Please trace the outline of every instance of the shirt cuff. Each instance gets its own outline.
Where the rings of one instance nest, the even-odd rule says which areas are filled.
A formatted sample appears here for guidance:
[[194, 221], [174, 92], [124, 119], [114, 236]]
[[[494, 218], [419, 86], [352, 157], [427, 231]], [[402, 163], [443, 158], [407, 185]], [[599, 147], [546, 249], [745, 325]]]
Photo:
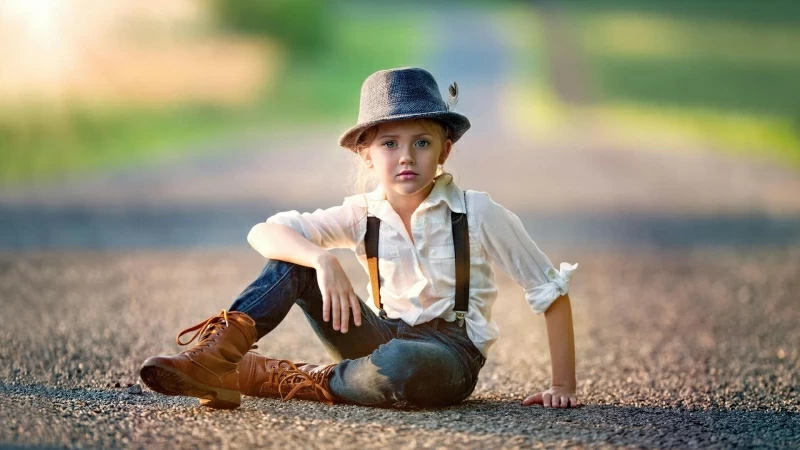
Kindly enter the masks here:
[[560, 271], [556, 271], [555, 267], [550, 267], [545, 274], [549, 281], [546, 283], [528, 290], [526, 290], [526, 299], [535, 313], [540, 314], [546, 311], [553, 302], [561, 296], [567, 294], [569, 290], [569, 285], [574, 271], [579, 267], [577, 263], [573, 265], [565, 262], [560, 263]]

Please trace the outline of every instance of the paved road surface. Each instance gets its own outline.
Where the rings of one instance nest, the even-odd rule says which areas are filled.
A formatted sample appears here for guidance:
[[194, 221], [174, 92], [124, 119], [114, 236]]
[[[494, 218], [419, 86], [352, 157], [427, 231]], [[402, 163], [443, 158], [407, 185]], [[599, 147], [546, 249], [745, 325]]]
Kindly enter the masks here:
[[[249, 448], [253, 446], [328, 448], [530, 448], [538, 446], [617, 446], [643, 448], [796, 448], [800, 442], [800, 315], [796, 295], [800, 287], [800, 249], [778, 251], [656, 252], [643, 251], [552, 253], [559, 260], [581, 261], [572, 289], [581, 407], [567, 411], [520, 406], [523, 396], [548, 386], [549, 361], [543, 317], [530, 312], [519, 288], [501, 276], [501, 296], [494, 311], [502, 334], [482, 372], [474, 395], [461, 405], [444, 409], [407, 412], [351, 406], [328, 406], [312, 402], [246, 398], [240, 410], [212, 411], [197, 406], [196, 400], [162, 396], [146, 389], [141, 395], [127, 393], [128, 385], [138, 383], [137, 367], [148, 355], [177, 352], [173, 335], [225, 307], [261, 269], [262, 258], [254, 252], [222, 251], [67, 252], [0, 256], [1, 313], [6, 322], [0, 330], [0, 443], [60, 447], [156, 447], [174, 443], [181, 447], [210, 444], [225, 448]], [[279, 327], [259, 343], [260, 351], [271, 356], [321, 362], [331, 361], [296, 307]], [[367, 278], [348, 260], [348, 271], [357, 286], [364, 287]]]

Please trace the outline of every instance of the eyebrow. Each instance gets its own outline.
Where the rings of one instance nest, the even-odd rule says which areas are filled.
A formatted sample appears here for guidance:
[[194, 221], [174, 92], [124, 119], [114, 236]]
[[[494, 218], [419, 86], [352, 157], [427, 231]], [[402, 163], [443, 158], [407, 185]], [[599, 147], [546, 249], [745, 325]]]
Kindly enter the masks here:
[[[386, 137], [396, 138], [400, 136], [398, 135], [382, 135], [377, 138], [377, 139], [388, 138]], [[415, 135], [412, 137], [431, 136], [432, 138], [432, 135], [428, 133], [422, 133], [420, 134]]]

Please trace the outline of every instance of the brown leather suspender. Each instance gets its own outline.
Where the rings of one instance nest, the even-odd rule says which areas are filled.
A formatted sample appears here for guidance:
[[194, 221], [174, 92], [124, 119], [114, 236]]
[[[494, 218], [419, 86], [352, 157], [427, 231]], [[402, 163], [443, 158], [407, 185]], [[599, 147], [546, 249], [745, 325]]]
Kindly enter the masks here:
[[373, 298], [375, 306], [380, 310], [379, 314], [382, 319], [386, 319], [386, 313], [383, 307], [380, 297], [379, 279], [378, 250], [380, 219], [376, 217], [367, 217], [367, 228], [365, 236], [365, 247], [366, 251]]
[[[463, 326], [464, 317], [468, 309], [469, 300], [470, 254], [467, 213], [457, 213], [451, 211], [451, 219], [455, 259], [455, 305], [454, 309], [459, 326]], [[367, 217], [367, 228], [365, 236], [365, 244], [373, 299], [376, 307], [380, 310], [379, 316], [385, 320], [386, 314], [380, 296], [378, 257], [378, 250], [380, 219], [376, 217]]]

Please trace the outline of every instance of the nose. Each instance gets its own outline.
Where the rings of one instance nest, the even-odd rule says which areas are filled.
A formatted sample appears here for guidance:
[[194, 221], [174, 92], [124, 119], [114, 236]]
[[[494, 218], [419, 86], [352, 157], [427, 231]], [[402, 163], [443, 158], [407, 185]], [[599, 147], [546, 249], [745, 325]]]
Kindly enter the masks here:
[[414, 149], [413, 144], [409, 146], [409, 145], [403, 147], [402, 152], [400, 159], [400, 164], [415, 164]]

